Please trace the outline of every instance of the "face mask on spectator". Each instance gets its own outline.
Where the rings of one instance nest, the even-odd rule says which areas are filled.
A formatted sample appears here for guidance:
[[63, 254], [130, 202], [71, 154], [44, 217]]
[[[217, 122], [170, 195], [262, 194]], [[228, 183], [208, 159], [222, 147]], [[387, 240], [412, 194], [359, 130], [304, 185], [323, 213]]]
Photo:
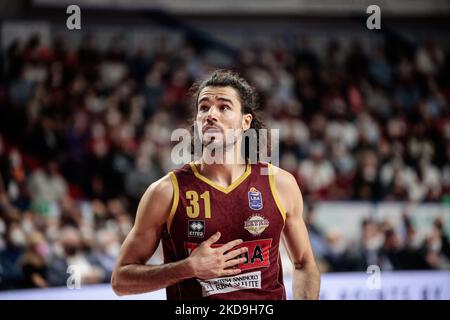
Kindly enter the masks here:
[[20, 247], [24, 247], [26, 243], [26, 239], [24, 233], [19, 229], [14, 229], [11, 233], [11, 242], [16, 246]]
[[0, 236], [3, 236], [5, 234], [6, 230], [6, 226], [3, 220], [1, 218], [0, 220]]
[[110, 256], [113, 257], [117, 257], [119, 253], [120, 249], [120, 245], [117, 243], [113, 243], [109, 245], [108, 245], [106, 249], [106, 253]]
[[345, 173], [346, 173], [352, 170], [353, 168], [353, 163], [350, 157], [344, 157], [340, 159], [339, 160], [337, 164], [338, 167], [340, 172]]
[[19, 195], [19, 188], [16, 182], [11, 180], [8, 186], [8, 194], [11, 199], [17, 199]]
[[340, 242], [333, 243], [330, 247], [331, 251], [334, 253], [332, 254], [343, 254], [346, 250], [346, 244], [342, 241], [338, 241]]
[[20, 155], [16, 152], [12, 152], [10, 155], [10, 163], [12, 167], [17, 167], [21, 166], [21, 160]]
[[66, 255], [71, 256], [75, 255], [77, 253], [78, 249], [76, 246], [65, 246], [64, 248]]
[[64, 255], [64, 250], [61, 244], [59, 243], [54, 243], [51, 248], [51, 252], [57, 256], [59, 257], [63, 257]]
[[41, 257], [46, 258], [50, 255], [50, 249], [48, 245], [44, 242], [42, 242], [37, 245], [36, 249], [38, 253]]
[[28, 219], [24, 220], [23, 220], [21, 224], [22, 228], [26, 234], [31, 234], [34, 229], [33, 223]]
[[375, 236], [365, 241], [365, 249], [368, 250], [377, 250], [377, 249], [381, 248], [382, 245], [384, 241], [384, 238], [381, 236]]
[[57, 227], [55, 226], [51, 226], [47, 228], [46, 232], [46, 236], [49, 240], [54, 241], [58, 239], [59, 235], [59, 231]]
[[120, 225], [120, 229], [122, 233], [122, 234], [127, 235], [130, 231], [132, 227], [133, 226], [129, 223], [125, 222], [126, 223], [121, 223]]
[[430, 251], [437, 253], [439, 253], [441, 251], [442, 243], [440, 239], [435, 239], [437, 240], [432, 240], [429, 247], [430, 247]]

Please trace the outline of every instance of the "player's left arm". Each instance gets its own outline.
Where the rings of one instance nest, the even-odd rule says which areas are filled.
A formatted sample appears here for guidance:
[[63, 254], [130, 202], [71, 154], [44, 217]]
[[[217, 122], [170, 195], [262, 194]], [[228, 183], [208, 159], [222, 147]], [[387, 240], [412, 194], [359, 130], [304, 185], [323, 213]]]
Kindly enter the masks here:
[[309, 239], [308, 232], [302, 217], [303, 209], [303, 200], [301, 192], [295, 179], [291, 174], [284, 170], [279, 168], [273, 167], [275, 185], [279, 196], [280, 203], [284, 210], [286, 215], [285, 226], [283, 232], [283, 240], [294, 268], [293, 277], [293, 293], [294, 299], [318, 299], [320, 288], [320, 273], [315, 260]]

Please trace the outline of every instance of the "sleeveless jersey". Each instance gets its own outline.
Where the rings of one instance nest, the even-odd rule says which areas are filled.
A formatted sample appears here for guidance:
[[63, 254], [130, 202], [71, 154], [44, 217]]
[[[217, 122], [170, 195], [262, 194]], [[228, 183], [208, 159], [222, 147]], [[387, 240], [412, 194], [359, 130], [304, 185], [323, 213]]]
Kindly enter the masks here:
[[192, 278], [166, 288], [167, 299], [224, 299], [231, 300], [242, 299], [251, 300], [255, 299], [264, 300], [286, 299], [281, 261], [279, 251], [280, 237], [285, 221], [285, 213], [278, 198], [273, 175], [267, 175], [268, 170], [272, 171], [272, 165], [264, 163], [247, 164], [245, 173], [228, 187], [222, 187], [200, 174], [195, 164], [191, 163], [169, 173], [174, 187], [173, 203], [162, 238], [164, 262], [168, 263], [185, 259], [202, 242], [208, 239], [217, 231], [221, 231], [221, 237], [212, 247], [219, 246], [236, 239], [242, 239], [244, 242], [236, 247], [248, 247], [248, 252], [242, 255], [247, 260], [238, 267], [243, 271], [237, 275], [204, 280]]

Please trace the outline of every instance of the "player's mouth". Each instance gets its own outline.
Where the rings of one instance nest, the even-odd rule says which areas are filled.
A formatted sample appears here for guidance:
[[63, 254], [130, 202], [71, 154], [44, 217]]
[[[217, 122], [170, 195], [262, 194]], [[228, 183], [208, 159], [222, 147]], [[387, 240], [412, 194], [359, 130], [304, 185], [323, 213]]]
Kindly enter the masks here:
[[221, 133], [222, 131], [217, 127], [213, 125], [204, 125], [202, 129], [202, 133], [211, 133], [209, 134], [217, 133]]

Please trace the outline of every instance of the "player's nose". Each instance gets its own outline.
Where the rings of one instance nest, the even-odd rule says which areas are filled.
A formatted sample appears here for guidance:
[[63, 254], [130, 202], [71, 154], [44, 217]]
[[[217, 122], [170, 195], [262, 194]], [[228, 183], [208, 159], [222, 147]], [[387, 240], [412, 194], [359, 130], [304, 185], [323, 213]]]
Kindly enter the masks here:
[[214, 106], [213, 106], [209, 108], [206, 118], [206, 120], [212, 122], [216, 122], [218, 117], [218, 108], [217, 108]]

